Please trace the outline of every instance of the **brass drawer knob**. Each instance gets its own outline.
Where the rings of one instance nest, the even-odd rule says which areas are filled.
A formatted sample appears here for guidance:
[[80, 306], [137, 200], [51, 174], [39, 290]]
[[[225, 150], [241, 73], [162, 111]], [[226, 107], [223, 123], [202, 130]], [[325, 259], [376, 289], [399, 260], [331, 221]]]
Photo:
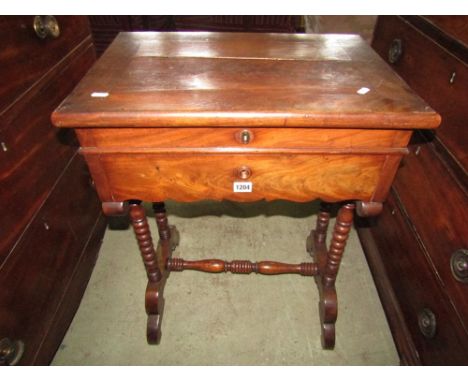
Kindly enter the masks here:
[[424, 337], [428, 338], [432, 338], [435, 336], [437, 324], [435, 315], [430, 309], [426, 308], [419, 312], [418, 317], [418, 322], [419, 328]]
[[24, 343], [19, 340], [11, 340], [8, 338], [4, 338], [0, 340], [0, 366], [12, 366], [17, 365], [21, 358], [24, 352]]
[[458, 281], [464, 283], [468, 283], [468, 250], [464, 249], [459, 249], [453, 253], [451, 257], [450, 264], [452, 273], [454, 278]]
[[394, 39], [391, 43], [389, 48], [388, 55], [388, 61], [392, 64], [393, 64], [397, 63], [400, 59], [403, 53], [402, 39]]
[[252, 174], [251, 169], [247, 166], [242, 166], [237, 169], [237, 175], [240, 179], [244, 180], [248, 179], [251, 175]]
[[54, 16], [34, 16], [33, 27], [36, 34], [40, 39], [44, 39], [48, 37], [55, 38], [59, 37], [60, 33], [60, 28], [58, 22]]
[[246, 129], [241, 131], [236, 132], [235, 137], [238, 142], [244, 144], [248, 144], [252, 141], [253, 137], [253, 135], [251, 131]]

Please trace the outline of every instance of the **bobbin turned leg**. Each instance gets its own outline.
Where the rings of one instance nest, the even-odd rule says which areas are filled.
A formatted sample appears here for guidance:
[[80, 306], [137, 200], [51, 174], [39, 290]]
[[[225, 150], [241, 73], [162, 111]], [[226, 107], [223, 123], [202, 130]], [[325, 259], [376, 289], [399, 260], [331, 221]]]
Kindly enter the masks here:
[[325, 349], [333, 349], [335, 344], [335, 324], [337, 317], [337, 299], [335, 283], [343, 253], [345, 248], [353, 220], [354, 211], [355, 205], [350, 203], [342, 206], [339, 211], [337, 216], [329, 249], [326, 256], [326, 261], [319, 263], [320, 273], [318, 283], [320, 294], [320, 300], [319, 304], [322, 329], [322, 347]]
[[130, 220], [135, 233], [136, 237], [143, 260], [148, 278], [148, 282], [145, 295], [145, 306], [148, 317], [147, 324], [147, 339], [148, 343], [153, 344], [159, 343], [161, 336], [161, 322], [164, 304], [163, 295], [163, 290], [165, 279], [163, 264], [161, 259], [162, 253], [159, 247], [157, 251], [155, 251], [145, 211], [139, 202], [132, 202], [130, 205]]
[[327, 233], [330, 217], [330, 210], [331, 206], [329, 203], [321, 202], [320, 205], [320, 210], [317, 217], [316, 228], [309, 233], [311, 234], [307, 237], [306, 244], [306, 248], [310, 255], [314, 257], [314, 253], [320, 252], [320, 249], [325, 249]]
[[164, 261], [163, 264], [165, 269], [167, 261], [171, 256], [171, 254], [179, 244], [179, 233], [175, 226], [168, 225], [167, 215], [164, 202], [153, 202], [153, 210], [154, 212], [160, 240], [160, 244], [169, 243], [168, 249], [163, 249], [163, 257]]

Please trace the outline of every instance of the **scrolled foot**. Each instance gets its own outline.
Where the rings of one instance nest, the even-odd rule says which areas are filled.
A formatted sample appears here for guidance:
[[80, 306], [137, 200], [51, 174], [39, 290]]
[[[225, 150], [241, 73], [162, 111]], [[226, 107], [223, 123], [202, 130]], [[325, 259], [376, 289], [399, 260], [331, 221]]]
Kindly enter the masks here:
[[322, 326], [321, 342], [323, 350], [333, 350], [335, 346], [335, 324], [331, 324], [323, 323]]
[[164, 308], [163, 288], [164, 286], [163, 282], [153, 283], [149, 282], [147, 286], [145, 296], [145, 306], [148, 317], [147, 322], [147, 340], [148, 344], [159, 344], [161, 337], [161, 325]]
[[330, 350], [334, 348], [335, 344], [335, 324], [337, 317], [337, 298], [336, 291], [334, 287], [330, 288], [325, 288], [321, 289], [319, 306], [321, 326], [322, 331], [321, 335], [322, 345], [323, 349]]
[[147, 340], [148, 344], [156, 345], [160, 343], [162, 333], [161, 332], [161, 315], [157, 314], [158, 315], [148, 315], [147, 322]]

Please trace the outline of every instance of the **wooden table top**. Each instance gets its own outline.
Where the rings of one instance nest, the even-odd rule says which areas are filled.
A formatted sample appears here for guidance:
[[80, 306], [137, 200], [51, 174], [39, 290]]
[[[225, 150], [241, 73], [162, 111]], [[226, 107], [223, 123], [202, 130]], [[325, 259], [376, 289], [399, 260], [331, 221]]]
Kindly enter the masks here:
[[52, 120], [57, 127], [207, 127], [228, 126], [389, 128], [396, 129], [433, 128], [439, 125], [441, 117], [426, 105], [359, 36], [350, 35], [276, 34], [193, 32], [130, 32], [121, 33], [71, 94], [52, 115]]

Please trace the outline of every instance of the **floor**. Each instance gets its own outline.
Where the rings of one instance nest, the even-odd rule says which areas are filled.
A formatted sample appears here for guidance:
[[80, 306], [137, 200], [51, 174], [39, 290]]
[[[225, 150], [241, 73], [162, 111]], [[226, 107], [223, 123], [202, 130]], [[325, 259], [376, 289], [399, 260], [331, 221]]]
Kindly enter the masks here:
[[[52, 365], [399, 365], [399, 360], [386, 319], [356, 233], [352, 231], [342, 263], [336, 286], [339, 300], [336, 348], [332, 351], [321, 350], [318, 311], [318, 295], [313, 278], [294, 275], [267, 276], [259, 275], [208, 274], [194, 271], [172, 272], [165, 289], [165, 309], [162, 329], [163, 333], [161, 344], [157, 346], [147, 345], [145, 336], [146, 318], [144, 307], [145, 273], [132, 230], [113, 230], [107, 229], [98, 260], [80, 307], [53, 361]], [[305, 239], [315, 222], [318, 203], [297, 204], [283, 201], [242, 204], [227, 202], [218, 203], [206, 201], [189, 204], [167, 203], [170, 224], [175, 224], [181, 234], [181, 242], [174, 255], [188, 260], [204, 258], [271, 260], [293, 262], [309, 261], [305, 247]], [[155, 238], [155, 222], [150, 220]]]

